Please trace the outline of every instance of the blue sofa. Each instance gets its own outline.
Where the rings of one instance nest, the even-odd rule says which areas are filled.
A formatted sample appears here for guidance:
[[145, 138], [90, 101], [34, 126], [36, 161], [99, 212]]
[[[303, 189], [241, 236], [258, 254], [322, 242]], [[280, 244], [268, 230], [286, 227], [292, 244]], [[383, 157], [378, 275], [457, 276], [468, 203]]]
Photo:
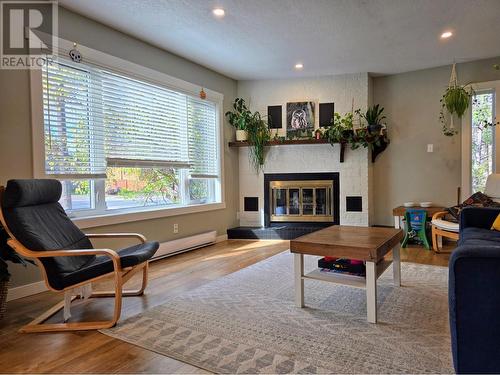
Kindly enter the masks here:
[[491, 225], [500, 212], [500, 208], [474, 208], [462, 209], [460, 220], [460, 238], [457, 249], [451, 255], [449, 266], [449, 309], [453, 360], [456, 373], [500, 373], [500, 232], [490, 230]]

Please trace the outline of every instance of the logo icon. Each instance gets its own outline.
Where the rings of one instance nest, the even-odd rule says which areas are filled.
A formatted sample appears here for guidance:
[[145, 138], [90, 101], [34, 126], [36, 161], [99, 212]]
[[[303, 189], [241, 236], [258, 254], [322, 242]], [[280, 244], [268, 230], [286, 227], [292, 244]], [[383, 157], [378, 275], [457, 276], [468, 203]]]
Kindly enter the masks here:
[[1, 25], [0, 64], [0, 69], [26, 69], [39, 68], [57, 52], [57, 13], [57, 1], [1, 1], [0, 14]]

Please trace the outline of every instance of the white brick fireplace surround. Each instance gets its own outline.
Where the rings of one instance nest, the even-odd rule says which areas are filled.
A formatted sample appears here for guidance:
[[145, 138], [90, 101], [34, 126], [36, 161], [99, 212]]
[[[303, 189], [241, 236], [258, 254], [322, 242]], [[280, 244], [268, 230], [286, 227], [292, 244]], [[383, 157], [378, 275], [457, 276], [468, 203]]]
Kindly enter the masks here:
[[[340, 145], [332, 146], [328, 144], [314, 144], [312, 145], [284, 145], [268, 147], [265, 165], [262, 171], [257, 174], [248, 161], [248, 147], [240, 147], [239, 152], [240, 218], [240, 226], [264, 226], [264, 174], [273, 173], [324, 173], [339, 172], [340, 188], [340, 225], [347, 225], [366, 226], [370, 224], [369, 216], [370, 208], [370, 203], [369, 191], [371, 168], [367, 149], [350, 150], [348, 147], [345, 152], [345, 161], [341, 164], [339, 160]], [[362, 212], [346, 212], [346, 196], [362, 196]], [[255, 212], [244, 212], [244, 197], [258, 197], [259, 210]]]

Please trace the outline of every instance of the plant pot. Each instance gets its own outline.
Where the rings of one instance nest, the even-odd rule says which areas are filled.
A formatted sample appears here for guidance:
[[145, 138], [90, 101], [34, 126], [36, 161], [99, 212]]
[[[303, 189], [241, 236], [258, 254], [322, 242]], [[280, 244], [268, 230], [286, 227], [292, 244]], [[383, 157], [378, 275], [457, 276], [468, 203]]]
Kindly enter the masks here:
[[0, 320], [3, 318], [6, 310], [7, 295], [8, 291], [9, 282], [8, 280], [6, 281], [0, 281]]
[[342, 130], [342, 136], [344, 139], [348, 139], [354, 135], [354, 131], [350, 129], [346, 130]]
[[247, 141], [248, 139], [248, 132], [245, 130], [236, 130], [236, 141]]
[[382, 130], [382, 125], [378, 124], [374, 124], [376, 125], [368, 125], [368, 131], [371, 133], [376, 133], [380, 132], [381, 128]]

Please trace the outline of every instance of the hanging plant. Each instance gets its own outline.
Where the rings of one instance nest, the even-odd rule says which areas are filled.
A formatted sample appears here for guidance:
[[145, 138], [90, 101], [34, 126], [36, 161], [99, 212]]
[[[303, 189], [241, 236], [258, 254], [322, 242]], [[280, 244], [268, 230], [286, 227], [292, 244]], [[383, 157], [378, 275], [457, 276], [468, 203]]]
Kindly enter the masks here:
[[[474, 95], [474, 91], [469, 84], [461, 86], [458, 83], [456, 72], [456, 65], [453, 63], [449, 84], [440, 101], [441, 107], [439, 119], [442, 124], [442, 130], [444, 135], [449, 136], [457, 135], [458, 131], [454, 126], [453, 119], [454, 114], [460, 119], [461, 119], [469, 107], [470, 99]], [[447, 120], [447, 114], [449, 114], [450, 123]]]
[[250, 150], [249, 155], [250, 161], [257, 173], [258, 173], [263, 166], [265, 162], [265, 147], [271, 139], [271, 133], [269, 129], [265, 120], [264, 120], [259, 112], [255, 112], [251, 117], [247, 128], [249, 141], [250, 145]]

